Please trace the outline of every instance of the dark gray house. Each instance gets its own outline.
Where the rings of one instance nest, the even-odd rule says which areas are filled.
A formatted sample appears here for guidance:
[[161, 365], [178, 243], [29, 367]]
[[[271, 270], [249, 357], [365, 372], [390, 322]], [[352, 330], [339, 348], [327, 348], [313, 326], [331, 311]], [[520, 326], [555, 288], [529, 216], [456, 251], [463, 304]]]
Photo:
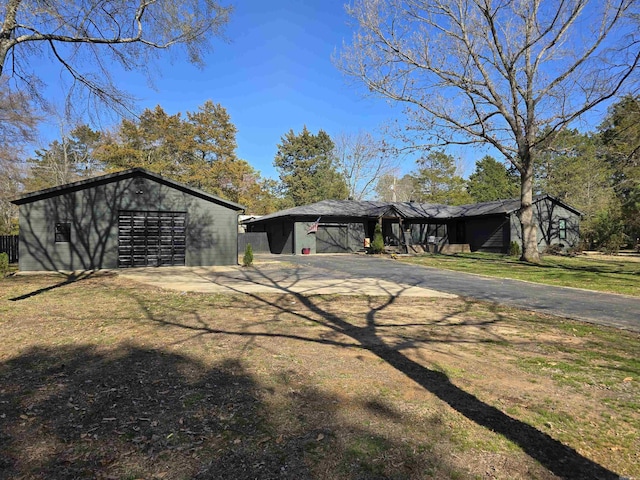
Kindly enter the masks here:
[[19, 270], [24, 271], [48, 270], [57, 271], [90, 270], [108, 268], [175, 265], [204, 266], [237, 264], [237, 216], [245, 210], [242, 206], [139, 168], [124, 171], [30, 193], [13, 201], [19, 208]]
[[[285, 210], [244, 222], [248, 232], [267, 232], [271, 253], [301, 253], [304, 249], [311, 253], [332, 253], [362, 251], [367, 240], [373, 238], [375, 223], [381, 223], [385, 245], [394, 246], [406, 251], [417, 245], [436, 252], [453, 245], [468, 245], [471, 251], [483, 251], [507, 253], [511, 242], [521, 243], [520, 225], [517, 215], [520, 205], [519, 198], [460, 206], [453, 206], [407, 202], [389, 202], [338, 200], [328, 200]], [[538, 244], [541, 252], [549, 245], [558, 245], [564, 249], [577, 246], [579, 239], [579, 225], [581, 213], [572, 207], [548, 195], [541, 195], [534, 198], [534, 209], [538, 227]], [[319, 224], [316, 232], [309, 232], [309, 228], [319, 219]]]

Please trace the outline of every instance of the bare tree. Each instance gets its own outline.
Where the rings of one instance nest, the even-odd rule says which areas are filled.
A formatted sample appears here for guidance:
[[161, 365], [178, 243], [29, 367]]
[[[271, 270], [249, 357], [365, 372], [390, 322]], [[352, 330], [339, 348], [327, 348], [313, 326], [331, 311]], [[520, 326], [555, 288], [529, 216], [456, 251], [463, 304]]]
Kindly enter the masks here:
[[372, 134], [365, 132], [354, 134], [342, 133], [335, 138], [335, 145], [334, 152], [339, 172], [344, 176], [349, 190], [349, 198], [356, 200], [363, 200], [369, 197], [374, 193], [377, 182], [384, 175], [389, 173], [395, 168], [397, 161], [390, 148], [385, 145], [384, 141], [375, 138]]
[[347, 10], [360, 26], [351, 45], [345, 47], [337, 64], [345, 73], [360, 79], [372, 92], [408, 105], [409, 130], [421, 134], [420, 147], [485, 144], [492, 146], [518, 169], [521, 179], [521, 201], [520, 220], [523, 238], [523, 260], [539, 262], [532, 204], [533, 168], [539, 153], [557, 134], [585, 113], [621, 92], [631, 79], [640, 59], [637, 25], [632, 23], [637, 7], [636, 0], [562, 0], [551, 2], [540, 0], [356, 0], [355, 5]]
[[408, 202], [416, 199], [416, 185], [415, 178], [410, 174], [406, 174], [400, 178], [397, 169], [380, 177], [375, 187], [376, 197], [377, 200], [388, 202]]
[[0, 82], [0, 235], [14, 233], [17, 226], [17, 208], [9, 201], [19, 195], [24, 174], [24, 168], [20, 162], [25, 154], [25, 146], [35, 138], [35, 130], [40, 119], [34, 113], [28, 98], [18, 92], [10, 92], [5, 82]]
[[116, 86], [111, 74], [113, 62], [126, 69], [148, 72], [149, 63], [163, 50], [173, 47], [183, 47], [194, 64], [202, 64], [202, 54], [210, 47], [210, 36], [219, 36], [228, 20], [232, 8], [223, 6], [214, 0], [140, 0], [136, 1], [92, 0], [43, 1], [35, 0], [7, 0], [0, 3], [0, 75], [12, 78], [21, 88], [44, 103], [40, 94], [42, 83], [38, 70], [39, 62], [50, 59], [60, 64], [71, 79], [67, 108], [71, 105], [71, 99], [83, 92], [89, 92], [92, 98], [119, 110], [130, 107], [131, 98]]

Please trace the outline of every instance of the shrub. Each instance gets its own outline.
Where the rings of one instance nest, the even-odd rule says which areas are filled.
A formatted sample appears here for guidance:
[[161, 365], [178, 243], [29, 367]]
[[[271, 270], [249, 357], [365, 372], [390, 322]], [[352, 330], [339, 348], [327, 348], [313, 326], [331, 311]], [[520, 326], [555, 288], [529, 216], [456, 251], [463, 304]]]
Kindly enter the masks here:
[[520, 257], [521, 253], [521, 248], [518, 242], [514, 241], [511, 241], [509, 249], [509, 255], [512, 256], [516, 257]]
[[373, 242], [372, 240], [371, 246], [372, 252], [377, 254], [384, 252], [384, 242], [382, 234], [382, 229], [380, 224], [376, 223], [374, 231]]
[[606, 254], [617, 254], [619, 250], [626, 242], [626, 237], [624, 233], [624, 222], [621, 216], [615, 212], [604, 211], [597, 214], [592, 226], [593, 244], [597, 249]]
[[603, 253], [609, 255], [617, 255], [621, 247], [625, 244], [626, 240], [624, 234], [620, 233], [617, 233], [610, 236], [601, 246], [599, 250]]
[[563, 252], [563, 245], [559, 244], [552, 244], [550, 245], [549, 245], [545, 248], [544, 253], [548, 255], [561, 255]]
[[246, 246], [243, 258], [243, 266], [248, 267], [252, 266], [253, 262], [253, 254], [252, 247], [250, 243], [249, 242]]
[[8, 254], [3, 252], [4, 253], [0, 253], [0, 278], [4, 278], [8, 273], [9, 269], [9, 259]]
[[581, 242], [578, 246], [571, 247], [567, 249], [567, 255], [571, 256], [572, 257], [579, 255], [583, 252], [583, 246]]

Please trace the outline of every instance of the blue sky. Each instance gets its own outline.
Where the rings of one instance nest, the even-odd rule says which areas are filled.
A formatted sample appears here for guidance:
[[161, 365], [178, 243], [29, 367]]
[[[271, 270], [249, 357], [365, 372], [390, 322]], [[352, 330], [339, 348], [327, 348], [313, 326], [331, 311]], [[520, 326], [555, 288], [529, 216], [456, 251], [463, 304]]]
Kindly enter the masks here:
[[[237, 129], [238, 156], [247, 161], [265, 177], [278, 178], [273, 162], [280, 138], [291, 129], [299, 133], [305, 124], [313, 133], [323, 129], [333, 136], [343, 133], [372, 132], [384, 125], [403, 118], [402, 106], [393, 106], [383, 99], [367, 96], [364, 88], [342, 74], [332, 63], [332, 54], [339, 53], [343, 42], [350, 42], [353, 30], [344, 8], [345, 0], [238, 0], [226, 31], [229, 43], [214, 39], [212, 53], [207, 56], [205, 68], [200, 69], [180, 59], [170, 62], [167, 56], [160, 61], [153, 90], [144, 78], [135, 72], [113, 72], [119, 84], [138, 99], [139, 110], [161, 105], [167, 113], [194, 111], [208, 99], [226, 108]], [[474, 165], [488, 150], [469, 150], [448, 151], [458, 158], [467, 176], [473, 169]], [[59, 136], [56, 124], [44, 127], [45, 143]], [[401, 174], [415, 169], [415, 161], [409, 157], [401, 163]], [[55, 89], [55, 82], [48, 81], [52, 94], [64, 98]]]
[[[246, 160], [264, 176], [278, 178], [272, 162], [281, 137], [291, 129], [297, 132], [305, 125], [313, 132], [323, 129], [331, 135], [362, 130], [371, 131], [401, 115], [402, 108], [390, 106], [386, 101], [365, 96], [362, 88], [343, 76], [332, 63], [331, 57], [352, 34], [342, 0], [305, 1], [291, 0], [245, 0], [237, 2], [226, 32], [229, 42], [214, 40], [212, 53], [207, 56], [205, 69], [200, 69], [184, 61], [164, 62], [159, 65], [159, 74], [155, 79], [155, 89], [151, 89], [141, 75], [128, 72], [117, 72], [118, 83], [139, 99], [139, 110], [160, 105], [170, 114], [195, 110], [208, 99], [226, 108], [237, 129], [238, 156]], [[414, 167], [413, 161], [407, 160], [403, 170], [408, 171]], [[50, 134], [56, 139], [58, 128], [48, 127]]]

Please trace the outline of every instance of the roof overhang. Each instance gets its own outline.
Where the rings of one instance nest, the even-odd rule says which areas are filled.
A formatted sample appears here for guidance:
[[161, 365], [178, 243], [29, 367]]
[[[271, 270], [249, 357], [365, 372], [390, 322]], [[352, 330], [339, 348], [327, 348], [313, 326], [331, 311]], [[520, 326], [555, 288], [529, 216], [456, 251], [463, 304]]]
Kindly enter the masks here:
[[245, 211], [244, 206], [179, 182], [169, 179], [160, 175], [141, 168], [134, 168], [126, 170], [104, 175], [50, 188], [28, 193], [10, 201], [16, 205], [21, 205], [30, 203], [36, 201], [103, 185], [129, 178], [146, 178], [214, 203], [218, 204], [237, 211]]

